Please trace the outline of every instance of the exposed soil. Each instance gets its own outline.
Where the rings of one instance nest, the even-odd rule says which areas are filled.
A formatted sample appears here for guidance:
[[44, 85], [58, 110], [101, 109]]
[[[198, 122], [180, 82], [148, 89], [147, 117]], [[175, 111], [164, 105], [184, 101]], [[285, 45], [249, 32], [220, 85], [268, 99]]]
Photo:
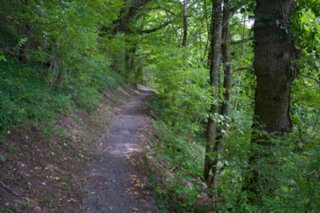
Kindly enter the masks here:
[[110, 132], [102, 141], [93, 162], [88, 167], [88, 172], [84, 179], [82, 185], [86, 195], [83, 202], [89, 212], [100, 213], [114, 212], [117, 213], [140, 212], [158, 212], [154, 201], [148, 193], [146, 186], [148, 182], [146, 174], [146, 167], [143, 160], [144, 156], [142, 147], [147, 139], [149, 123], [145, 115], [146, 109], [146, 103], [152, 94], [150, 91], [145, 91], [138, 95], [132, 98], [122, 109], [119, 116], [113, 122]]
[[104, 100], [97, 110], [89, 115], [78, 110], [71, 114], [61, 115], [52, 130], [54, 134], [49, 137], [44, 135], [42, 129], [25, 124], [11, 131], [6, 142], [0, 145], [0, 212], [89, 212], [144, 212], [154, 209], [154, 202], [148, 195], [145, 185], [147, 181], [141, 145], [147, 140], [148, 122], [143, 114], [146, 109], [145, 104], [151, 92], [143, 92], [139, 94], [135, 90], [121, 87], [114, 91], [104, 91]]

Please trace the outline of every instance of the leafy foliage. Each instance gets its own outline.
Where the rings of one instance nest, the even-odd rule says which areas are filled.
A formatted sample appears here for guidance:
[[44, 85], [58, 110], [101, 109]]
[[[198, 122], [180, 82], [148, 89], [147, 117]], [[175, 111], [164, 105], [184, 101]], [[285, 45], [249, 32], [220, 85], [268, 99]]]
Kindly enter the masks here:
[[[224, 89], [213, 91], [208, 84], [209, 78], [210, 27], [211, 1], [189, 1], [187, 17], [183, 17], [183, 5], [180, 0], [145, 1], [85, 0], [71, 0], [30, 1], [12, 0], [1, 1], [0, 22], [1, 26], [0, 39], [0, 137], [4, 140], [13, 128], [31, 124], [43, 130], [50, 129], [59, 114], [69, 114], [77, 107], [89, 113], [99, 105], [102, 99], [101, 91], [126, 83], [143, 83], [155, 89], [155, 97], [151, 104], [152, 109], [161, 119], [153, 123], [156, 138], [151, 143], [153, 157], [163, 165], [160, 169], [166, 174], [164, 185], [155, 185], [155, 190], [162, 200], [162, 207], [168, 211], [185, 212], [207, 212], [211, 210], [225, 212], [270, 212], [315, 211], [319, 209], [320, 139], [319, 127], [320, 99], [320, 21], [320, 3], [316, 0], [298, 0], [289, 26], [285, 26], [285, 32], [294, 39], [300, 58], [289, 66], [299, 66], [299, 75], [292, 88], [292, 103], [290, 108], [294, 125], [292, 132], [282, 135], [266, 135], [272, 142], [272, 146], [267, 147], [251, 145], [254, 95], [256, 81], [252, 66], [254, 56], [252, 36], [254, 1], [229, 0], [232, 17], [228, 20], [229, 30], [230, 60], [224, 65], [230, 65], [233, 71], [230, 103], [231, 109], [228, 115], [209, 115], [209, 109], [213, 103], [219, 105], [224, 101]], [[218, 186], [210, 191], [202, 178], [207, 121], [209, 116], [213, 116], [221, 129], [222, 148], [210, 154], [217, 158], [221, 172], [218, 176]], [[260, 168], [263, 184], [250, 186], [257, 190], [262, 199], [256, 203], [250, 201], [250, 191], [245, 188], [245, 180], [253, 168]], [[188, 37], [186, 46], [182, 45], [184, 18], [188, 20]], [[254, 165], [249, 165], [251, 152], [262, 153]], [[14, 153], [20, 151], [10, 144], [7, 151]]]
[[[230, 64], [234, 72], [232, 77], [233, 87], [231, 93], [231, 111], [229, 116], [221, 119], [229, 126], [224, 134], [223, 148], [212, 155], [219, 156], [222, 171], [219, 177], [218, 186], [213, 193], [217, 195], [213, 204], [213, 209], [225, 212], [248, 212], [267, 211], [282, 212], [315, 210], [319, 208], [319, 184], [318, 180], [319, 168], [318, 158], [319, 134], [317, 130], [319, 126], [319, 84], [318, 49], [319, 27], [316, 3], [301, 1], [296, 9], [292, 31], [297, 38], [296, 44], [301, 53], [298, 63], [300, 68], [300, 75], [293, 85], [293, 100], [291, 111], [295, 126], [292, 132], [281, 137], [271, 136], [274, 146], [266, 148], [262, 146], [258, 146], [253, 149], [258, 153], [265, 153], [267, 157], [262, 157], [251, 167], [258, 167], [266, 181], [263, 185], [251, 185], [262, 195], [262, 201], [258, 203], [250, 203], [248, 193], [243, 187], [248, 174], [253, 168], [248, 167], [251, 146], [251, 135], [255, 81], [254, 73], [250, 71], [253, 58], [252, 42], [246, 39], [252, 35], [251, 21], [246, 18], [252, 14], [253, 4], [249, 3], [239, 9], [230, 21], [230, 36], [232, 41], [240, 41], [244, 39], [244, 42], [231, 42], [230, 52], [231, 56]], [[209, 87], [205, 84], [208, 80], [206, 73], [208, 69], [203, 58], [197, 56], [206, 55], [206, 50], [202, 48], [194, 48], [199, 40], [190, 41], [187, 51], [176, 46], [176, 42], [173, 38], [172, 44], [155, 42], [156, 49], [149, 46], [145, 47], [145, 51], [153, 52], [145, 71], [152, 72], [150, 85], [156, 89], [157, 97], [152, 104], [153, 109], [172, 130], [166, 130], [159, 135], [160, 142], [155, 142], [155, 155], [161, 159], [172, 165], [182, 157], [192, 146], [189, 141], [195, 141], [198, 145], [203, 147], [204, 136], [208, 111], [211, 101]], [[181, 165], [177, 166], [178, 174], [172, 174], [177, 182], [182, 175], [184, 180], [192, 184], [194, 180], [202, 182], [193, 177], [202, 177], [202, 173], [197, 176], [187, 173], [203, 165], [203, 160], [197, 160], [197, 165], [191, 164], [194, 168], [185, 168]], [[177, 185], [170, 185], [165, 189], [161, 188], [161, 192], [168, 197], [177, 195], [185, 185], [181, 182]], [[173, 151], [167, 141], [172, 141], [177, 146], [184, 144], [178, 151]], [[190, 194], [190, 199], [197, 197], [203, 197], [203, 191], [196, 191]], [[168, 140], [166, 134], [173, 130], [174, 137]], [[190, 21], [190, 31], [197, 29]], [[163, 159], [161, 157], [165, 153], [175, 153], [170, 155]], [[222, 99], [221, 94], [216, 93], [217, 100]], [[188, 158], [183, 157], [183, 162], [189, 162]], [[191, 15], [191, 19], [197, 16], [196, 12]], [[204, 19], [195, 21], [200, 25]], [[204, 155], [203, 151], [192, 151]], [[192, 160], [199, 159], [190, 154]], [[176, 203], [184, 202], [188, 205], [187, 199]], [[242, 2], [232, 2], [238, 6]], [[158, 122], [154, 128], [160, 128]], [[275, 160], [270, 165], [270, 158]], [[164, 36], [171, 34], [169, 30]], [[159, 144], [163, 145], [159, 151]], [[189, 212], [199, 211], [194, 209]]]
[[179, 49], [164, 50], [160, 49], [167, 54], [159, 53], [160, 55], [154, 54], [149, 66], [144, 69], [154, 73], [154, 82], [149, 84], [157, 90], [159, 103], [158, 109], [159, 107], [163, 110], [156, 110], [168, 124], [179, 131], [193, 135], [197, 133], [203, 132], [203, 125], [208, 115], [207, 111], [210, 101], [210, 95], [207, 83], [208, 79], [206, 74], [207, 70], [201, 67], [195, 67], [189, 62], [181, 63], [181, 58], [184, 54], [179, 54]]
[[[179, 136], [174, 132], [163, 122], [159, 121], [153, 123], [155, 135], [161, 136], [161, 141], [155, 138], [151, 144], [152, 146], [153, 154], [157, 156], [156, 160], [162, 165], [162, 169], [166, 168], [168, 170], [163, 177], [153, 177], [154, 181], [153, 186], [155, 193], [159, 200], [160, 207], [163, 212], [169, 211], [167, 212], [195, 211], [197, 203], [198, 194], [201, 193], [201, 184], [197, 181], [197, 177], [200, 177], [202, 172], [202, 167], [198, 162], [203, 161], [204, 151], [203, 147], [193, 141], [187, 139], [182, 136]], [[165, 178], [165, 188], [159, 183], [163, 181], [161, 178]], [[159, 172], [154, 170], [155, 174]]]
[[[122, 77], [110, 69], [110, 57], [105, 55], [104, 51], [99, 41], [98, 29], [104, 25], [110, 25], [117, 18], [119, 9], [122, 5], [121, 1], [114, 2], [106, 0], [92, 2], [82, 1], [30, 1], [26, 2], [18, 1], [7, 1], [1, 2], [1, 24], [4, 30], [0, 33], [0, 39], [2, 58], [0, 62], [1, 70], [0, 76], [1, 84], [0, 131], [3, 136], [11, 128], [28, 120], [32, 120], [36, 123], [43, 123], [50, 129], [49, 123], [54, 121], [57, 113], [70, 113], [75, 105], [87, 111], [93, 111], [101, 101], [101, 90], [105, 88], [113, 88], [122, 83]], [[108, 16], [104, 15], [107, 10]]]

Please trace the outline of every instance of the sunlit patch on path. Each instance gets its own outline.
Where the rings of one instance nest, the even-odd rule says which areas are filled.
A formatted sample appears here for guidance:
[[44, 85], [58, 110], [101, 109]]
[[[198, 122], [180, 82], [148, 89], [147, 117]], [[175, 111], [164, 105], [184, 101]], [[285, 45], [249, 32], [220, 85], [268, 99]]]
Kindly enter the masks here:
[[103, 141], [99, 154], [96, 156], [89, 169], [88, 174], [84, 181], [83, 190], [86, 194], [85, 198], [83, 201], [89, 212], [113, 212], [117, 213], [140, 212], [157, 212], [154, 200], [150, 196], [145, 188], [147, 181], [144, 162], [142, 159], [143, 155], [142, 144], [146, 141], [146, 137], [139, 130], [143, 129], [148, 126], [148, 122], [144, 114], [146, 108], [145, 103], [151, 94], [143, 88], [142, 94], [135, 97], [128, 102], [123, 108], [120, 115], [113, 123], [109, 134]]

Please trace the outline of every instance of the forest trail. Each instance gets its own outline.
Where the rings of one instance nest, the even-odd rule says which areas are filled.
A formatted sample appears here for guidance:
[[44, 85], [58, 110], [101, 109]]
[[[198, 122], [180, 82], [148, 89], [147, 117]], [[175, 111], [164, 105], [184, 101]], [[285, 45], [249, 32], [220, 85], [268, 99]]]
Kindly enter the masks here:
[[147, 110], [146, 103], [152, 95], [151, 91], [145, 88], [140, 94], [132, 98], [124, 105], [119, 116], [115, 119], [107, 136], [102, 142], [100, 151], [95, 157], [89, 168], [88, 174], [82, 187], [86, 194], [83, 202], [88, 211], [94, 213], [104, 213], [113, 212], [117, 213], [142, 212], [157, 212], [155, 202], [148, 193], [146, 186], [147, 182], [146, 171], [147, 169], [144, 163], [143, 156], [144, 156], [142, 146], [147, 139], [146, 132], [149, 124], [145, 114]]

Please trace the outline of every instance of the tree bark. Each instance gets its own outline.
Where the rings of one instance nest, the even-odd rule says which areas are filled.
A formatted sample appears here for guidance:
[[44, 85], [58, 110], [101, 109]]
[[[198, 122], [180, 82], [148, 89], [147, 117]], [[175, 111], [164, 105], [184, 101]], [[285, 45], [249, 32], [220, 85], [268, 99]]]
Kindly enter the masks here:
[[295, 56], [295, 51], [293, 43], [287, 29], [288, 22], [291, 15], [293, 4], [293, 0], [258, 0], [255, 11], [256, 20], [254, 26], [254, 68], [257, 78], [257, 82], [255, 100], [255, 124], [260, 126], [268, 132], [285, 132], [291, 130], [292, 124], [289, 112], [290, 102], [291, 85], [297, 74], [297, 70], [294, 64]]
[[[135, 0], [132, 4], [131, 1], [126, 0], [125, 4], [123, 8], [120, 13], [120, 17], [116, 20], [113, 23], [112, 33], [115, 34], [119, 33], [119, 32], [127, 34], [130, 34], [131, 32], [130, 25], [132, 21], [142, 7], [149, 3], [152, 0]], [[108, 31], [105, 29], [103, 29], [103, 31]]]
[[[224, 74], [223, 85], [223, 89], [224, 91], [223, 96], [224, 98], [221, 105], [220, 111], [220, 115], [225, 116], [229, 115], [230, 107], [230, 92], [232, 84], [232, 72], [231, 67], [229, 63], [229, 30], [230, 6], [228, 0], [224, 0], [223, 9], [222, 32], [222, 36], [221, 51]], [[223, 123], [217, 127], [216, 142], [216, 151], [218, 152], [223, 149], [223, 141], [224, 137], [223, 130], [226, 131], [228, 127]], [[214, 187], [217, 188], [218, 180], [222, 169], [219, 165], [219, 161], [222, 160], [217, 158], [213, 162], [217, 165], [213, 168], [214, 176], [215, 174], [214, 181]]]
[[[217, 95], [219, 91], [220, 86], [220, 82], [219, 75], [221, 63], [221, 48], [222, 26], [222, 0], [212, 0], [213, 9], [212, 10], [212, 23], [210, 47], [211, 51], [209, 51], [210, 76], [210, 84], [213, 88], [214, 92], [215, 91], [213, 95]], [[213, 179], [216, 163], [216, 158], [209, 156], [217, 150], [216, 137], [217, 139], [217, 124], [212, 116], [220, 112], [220, 108], [218, 103], [213, 103], [210, 110], [210, 115], [208, 120], [207, 133], [207, 137], [206, 152], [204, 170], [204, 178], [207, 182], [210, 187], [213, 183]], [[210, 175], [211, 171], [213, 174]]]
[[[223, 87], [224, 92], [223, 95], [223, 100], [220, 109], [220, 115], [224, 116], [228, 116], [230, 109], [230, 92], [232, 84], [232, 72], [231, 67], [229, 61], [229, 29], [230, 9], [229, 0], [224, 0], [223, 7], [222, 31], [222, 36], [221, 51], [223, 67], [224, 72]], [[217, 127], [216, 134], [216, 139], [215, 152], [219, 153], [218, 152], [223, 149], [224, 145], [223, 143], [224, 135], [223, 131], [227, 131], [227, 127], [226, 123], [222, 123]], [[217, 157], [213, 162], [215, 165], [212, 170], [214, 175], [213, 184], [214, 189], [217, 189], [218, 185], [219, 178], [222, 170], [221, 164], [219, 163], [222, 159]]]
[[269, 175], [264, 175], [264, 170], [258, 166], [260, 160], [266, 159], [270, 167], [275, 167], [276, 159], [270, 154], [272, 145], [268, 135], [264, 133], [275, 133], [275, 135], [284, 133], [291, 130], [292, 126], [290, 115], [291, 87], [293, 80], [297, 77], [298, 70], [294, 63], [296, 56], [293, 42], [288, 32], [288, 24], [293, 6], [293, 0], [257, 0], [255, 11], [254, 38], [254, 69], [257, 81], [255, 97], [255, 105], [251, 151], [251, 155], [249, 161], [249, 165], [252, 172], [244, 188], [246, 190], [250, 192], [249, 199], [253, 203], [261, 201], [261, 189], [269, 193], [273, 193], [274, 179]]
[[230, 108], [230, 91], [232, 87], [232, 71], [231, 66], [229, 60], [229, 27], [230, 9], [229, 0], [225, 0], [224, 2], [223, 13], [223, 19], [222, 40], [222, 44], [221, 48], [222, 54], [222, 58], [224, 70], [224, 79], [223, 83], [224, 93], [224, 100], [221, 109], [221, 114], [225, 116], [229, 114]]

